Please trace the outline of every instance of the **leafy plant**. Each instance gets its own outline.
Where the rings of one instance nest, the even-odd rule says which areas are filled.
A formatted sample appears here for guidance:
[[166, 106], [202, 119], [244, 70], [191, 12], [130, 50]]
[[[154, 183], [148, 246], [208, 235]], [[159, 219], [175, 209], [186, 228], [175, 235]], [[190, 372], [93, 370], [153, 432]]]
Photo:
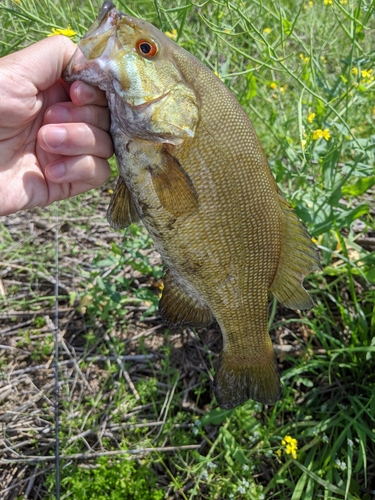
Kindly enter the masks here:
[[99, 457], [94, 468], [78, 468], [69, 476], [64, 478], [62, 482], [63, 486], [67, 488], [76, 500], [89, 500], [95, 498], [99, 500], [162, 500], [165, 492], [157, 487], [157, 477], [149, 466], [144, 464], [140, 465], [134, 460], [129, 460], [125, 458], [119, 458], [111, 459], [107, 457]]

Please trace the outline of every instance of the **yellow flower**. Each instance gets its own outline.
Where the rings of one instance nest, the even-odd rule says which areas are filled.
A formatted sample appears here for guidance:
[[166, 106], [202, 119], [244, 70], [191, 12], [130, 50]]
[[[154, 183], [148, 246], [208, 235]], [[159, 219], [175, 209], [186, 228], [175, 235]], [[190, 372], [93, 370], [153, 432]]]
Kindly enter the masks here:
[[314, 131], [313, 136], [313, 140], [317, 140], [322, 137], [323, 131], [320, 129], [318, 129]]
[[271, 28], [267, 27], [268, 28], [264, 28], [263, 33], [265, 34], [269, 34], [271, 32]]
[[298, 443], [298, 441], [294, 438], [288, 435], [286, 435], [282, 441], [282, 445], [285, 447], [285, 451], [287, 455], [292, 455], [293, 459], [297, 459]]
[[323, 129], [325, 130], [319, 129], [318, 129], [314, 131], [313, 136], [313, 140], [317, 140], [321, 138], [324, 138], [327, 142], [330, 138], [330, 133], [328, 129]]
[[73, 30], [71, 28], [69, 24], [66, 29], [57, 29], [53, 28], [51, 29], [52, 33], [46, 36], [48, 36], [49, 37], [57, 35], [63, 35], [72, 39], [77, 33]]
[[270, 85], [270, 88], [274, 90], [278, 89], [277, 88], [277, 84], [274, 82], [273, 81]]
[[305, 150], [306, 144], [307, 141], [304, 139], [302, 139], [301, 142], [302, 150]]
[[177, 30], [175, 29], [173, 29], [172, 32], [167, 31], [166, 30], [165, 35], [174, 40], [176, 40], [178, 35]]
[[316, 113], [311, 113], [309, 114], [307, 119], [310, 124], [314, 119], [316, 115], [314, 114]]
[[326, 56], [321, 56], [320, 58], [323, 63], [325, 64], [327, 61], [325, 57]]
[[369, 70], [362, 70], [361, 73], [362, 78], [366, 79], [370, 79], [371, 78], [371, 74], [373, 70], [371, 69]]
[[333, 4], [333, 0], [324, 0], [324, 5], [332, 5]]
[[19, 4], [22, 2], [19, 0], [14, 0], [15, 3]]
[[313, 7], [313, 1], [309, 1], [309, 6], [312, 7]]
[[278, 449], [275, 453], [280, 457], [282, 453], [281, 449]]
[[352, 68], [352, 72], [356, 77], [358, 74], [358, 69], [355, 67]]
[[280, 92], [283, 93], [287, 90], [288, 84], [284, 84], [286, 85], [280, 87]]
[[345, 5], [347, 4], [347, 0], [340, 0], [340, 4]]

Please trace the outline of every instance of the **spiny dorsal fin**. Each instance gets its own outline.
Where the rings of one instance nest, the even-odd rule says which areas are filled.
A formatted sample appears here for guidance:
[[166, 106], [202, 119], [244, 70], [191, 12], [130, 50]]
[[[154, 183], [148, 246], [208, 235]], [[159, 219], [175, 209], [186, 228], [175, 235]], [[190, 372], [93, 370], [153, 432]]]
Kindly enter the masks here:
[[314, 304], [312, 299], [303, 287], [302, 283], [304, 276], [321, 268], [317, 249], [305, 227], [294, 212], [292, 208], [286, 201], [280, 193], [279, 200], [283, 216], [283, 240], [281, 257], [276, 275], [274, 281], [271, 286], [270, 290], [280, 303], [285, 306], [292, 309], [306, 309], [311, 308]]
[[189, 295], [179, 287], [167, 268], [164, 278], [163, 276], [164, 287], [159, 304], [160, 315], [164, 321], [172, 325], [188, 325], [198, 327], [204, 327], [212, 323], [213, 319], [210, 309], [205, 305], [199, 302], [196, 298]]
[[174, 158], [167, 150], [163, 150], [161, 165], [151, 170], [152, 180], [156, 193], [164, 209], [175, 216], [191, 213], [198, 207], [198, 196], [191, 180], [176, 158]]
[[266, 404], [275, 404], [280, 397], [281, 393], [281, 388], [279, 371], [271, 341], [266, 331], [265, 333], [269, 341], [266, 345], [257, 347], [256, 355], [252, 355], [248, 352], [229, 353], [224, 349], [221, 354], [219, 367], [216, 372], [214, 383], [214, 390], [217, 401], [220, 407], [224, 409], [231, 409], [241, 404], [250, 399]]
[[122, 229], [127, 227], [132, 223], [138, 222], [140, 218], [135, 207], [133, 198], [125, 182], [122, 177], [119, 177], [107, 211], [107, 219], [112, 228], [117, 229]]

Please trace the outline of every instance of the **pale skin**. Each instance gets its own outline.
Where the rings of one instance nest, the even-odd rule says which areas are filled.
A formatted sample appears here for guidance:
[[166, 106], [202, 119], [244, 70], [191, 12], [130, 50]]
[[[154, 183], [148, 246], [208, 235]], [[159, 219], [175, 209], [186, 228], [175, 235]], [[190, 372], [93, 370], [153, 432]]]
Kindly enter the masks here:
[[56, 201], [74, 196], [99, 186], [105, 182], [110, 172], [108, 160], [113, 155], [113, 146], [109, 133], [110, 117], [104, 92], [93, 86], [77, 81], [70, 85], [61, 80], [61, 74], [77, 47], [68, 38], [55, 35], [18, 52], [0, 59], [0, 215], [6, 215], [20, 210], [46, 206]]

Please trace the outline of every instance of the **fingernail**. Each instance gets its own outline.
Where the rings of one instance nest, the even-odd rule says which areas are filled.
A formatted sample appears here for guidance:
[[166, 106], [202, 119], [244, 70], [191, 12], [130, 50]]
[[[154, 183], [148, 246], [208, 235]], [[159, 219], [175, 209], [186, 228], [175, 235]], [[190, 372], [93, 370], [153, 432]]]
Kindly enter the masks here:
[[45, 116], [45, 120], [50, 123], [69, 122], [70, 122], [70, 114], [66, 107], [59, 105], [55, 105], [48, 110]]
[[76, 94], [81, 104], [88, 104], [94, 101], [96, 97], [96, 93], [94, 89], [89, 85], [84, 83], [80, 83], [76, 88]]
[[67, 170], [67, 169], [64, 163], [60, 162], [49, 165], [47, 168], [47, 172], [48, 176], [51, 180], [57, 180], [61, 178], [66, 174]]
[[66, 137], [67, 133], [66, 134], [66, 129], [61, 127], [49, 126], [51, 127], [46, 127], [46, 128], [43, 132], [43, 139], [46, 145], [51, 148], [56, 148], [60, 146], [64, 141]]

